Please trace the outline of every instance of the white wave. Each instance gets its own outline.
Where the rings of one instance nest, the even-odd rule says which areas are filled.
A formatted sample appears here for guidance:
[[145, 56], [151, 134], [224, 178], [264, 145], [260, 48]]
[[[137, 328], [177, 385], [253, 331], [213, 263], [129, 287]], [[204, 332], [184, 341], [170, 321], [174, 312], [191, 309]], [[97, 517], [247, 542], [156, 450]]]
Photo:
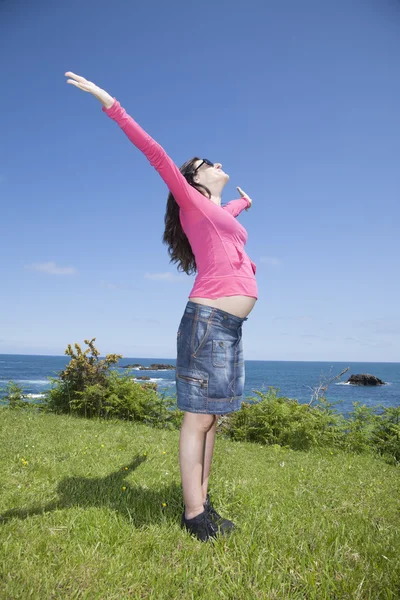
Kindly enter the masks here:
[[171, 371], [174, 369], [149, 369], [141, 367], [131, 367], [131, 370], [143, 371], [144, 370], [153, 372], [155, 371], [160, 372], [167, 371]]
[[138, 381], [149, 382], [153, 382], [162, 381], [165, 379], [161, 378], [152, 378], [144, 380], [140, 379], [140, 381], [138, 378], [134, 377], [133, 379]]
[[151, 378], [148, 380], [140, 380], [134, 377], [133, 380], [137, 382], [145, 382], [143, 383], [150, 382], [158, 382], [162, 381], [166, 382], [167, 385], [176, 385], [176, 382], [165, 379], [159, 378]]
[[[337, 385], [343, 385], [355, 387], [364, 387], [362, 386], [358, 386], [355, 384], [354, 384], [347, 382], [338, 382], [334, 384]], [[392, 385], [392, 382], [385, 382], [386, 385]], [[380, 387], [378, 386], [364, 386], [367, 387]]]
[[29, 393], [31, 394], [24, 394], [24, 397], [31, 398], [40, 398], [45, 396], [45, 394], [33, 394]]
[[16, 379], [18, 380], [13, 380], [19, 383], [30, 384], [41, 384], [41, 385], [45, 384], [49, 385], [51, 383], [47, 380], [32, 380], [20, 379]]
[[136, 381], [143, 382], [143, 383], [150, 382], [160, 381], [160, 379], [151, 378], [147, 379], [139, 379], [135, 377], [131, 378]]

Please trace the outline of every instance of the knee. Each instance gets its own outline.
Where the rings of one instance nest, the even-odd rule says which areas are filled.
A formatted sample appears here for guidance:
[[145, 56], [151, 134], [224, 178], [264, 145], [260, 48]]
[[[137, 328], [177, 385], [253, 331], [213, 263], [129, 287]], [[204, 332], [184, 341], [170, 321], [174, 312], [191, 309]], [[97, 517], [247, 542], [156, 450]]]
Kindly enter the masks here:
[[216, 415], [212, 414], [208, 414], [194, 413], [185, 412], [184, 419], [189, 426], [201, 431], [207, 432], [213, 426], [216, 421]]
[[203, 431], [208, 432], [213, 426], [216, 420], [216, 416], [214, 415], [203, 414], [199, 416], [205, 418], [200, 420], [199, 426], [201, 427]]

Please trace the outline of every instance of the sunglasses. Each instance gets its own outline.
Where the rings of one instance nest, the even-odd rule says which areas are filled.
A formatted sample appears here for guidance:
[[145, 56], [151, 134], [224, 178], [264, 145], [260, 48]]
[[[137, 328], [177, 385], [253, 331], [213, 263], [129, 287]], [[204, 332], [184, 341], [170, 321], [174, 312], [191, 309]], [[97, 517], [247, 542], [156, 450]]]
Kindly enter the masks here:
[[193, 173], [196, 173], [200, 167], [204, 164], [213, 167], [214, 165], [215, 164], [207, 159], [202, 159], [198, 166], [193, 170]]

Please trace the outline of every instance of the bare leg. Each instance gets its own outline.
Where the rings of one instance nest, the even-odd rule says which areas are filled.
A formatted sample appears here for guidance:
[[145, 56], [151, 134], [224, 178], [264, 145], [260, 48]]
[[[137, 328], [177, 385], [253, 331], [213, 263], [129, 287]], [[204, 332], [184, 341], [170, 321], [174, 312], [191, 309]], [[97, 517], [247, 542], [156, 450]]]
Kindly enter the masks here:
[[213, 424], [206, 434], [204, 460], [202, 482], [203, 504], [206, 500], [206, 498], [208, 489], [209, 477], [212, 459], [214, 447], [216, 432], [217, 422], [217, 418], [215, 415], [215, 420]]
[[204, 511], [203, 500], [202, 478], [204, 466], [204, 459], [206, 447], [206, 435], [208, 431], [214, 424], [215, 416], [207, 414], [192, 413], [185, 411], [180, 434], [179, 449], [179, 458], [185, 508], [185, 518], [190, 520]]

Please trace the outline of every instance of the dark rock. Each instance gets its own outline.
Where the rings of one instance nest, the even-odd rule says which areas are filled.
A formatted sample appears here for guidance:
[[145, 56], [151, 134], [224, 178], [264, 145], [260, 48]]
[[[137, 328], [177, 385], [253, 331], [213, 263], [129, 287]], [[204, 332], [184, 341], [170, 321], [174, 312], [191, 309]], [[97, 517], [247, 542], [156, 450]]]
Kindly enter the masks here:
[[170, 370], [175, 369], [175, 366], [166, 364], [152, 364], [148, 367], [143, 366], [139, 364], [134, 364], [130, 365], [125, 365], [120, 368], [140, 368], [140, 370], [151, 371], [164, 369], [168, 369]]
[[348, 383], [356, 385], [375, 385], [373, 386], [380, 385], [385, 385], [385, 382], [381, 380], [375, 376], [368, 374], [358, 374], [356, 375], [351, 375], [347, 382]]
[[135, 378], [135, 379], [140, 380], [148, 380], [152, 379], [148, 376], [138, 376], [136, 377]]

